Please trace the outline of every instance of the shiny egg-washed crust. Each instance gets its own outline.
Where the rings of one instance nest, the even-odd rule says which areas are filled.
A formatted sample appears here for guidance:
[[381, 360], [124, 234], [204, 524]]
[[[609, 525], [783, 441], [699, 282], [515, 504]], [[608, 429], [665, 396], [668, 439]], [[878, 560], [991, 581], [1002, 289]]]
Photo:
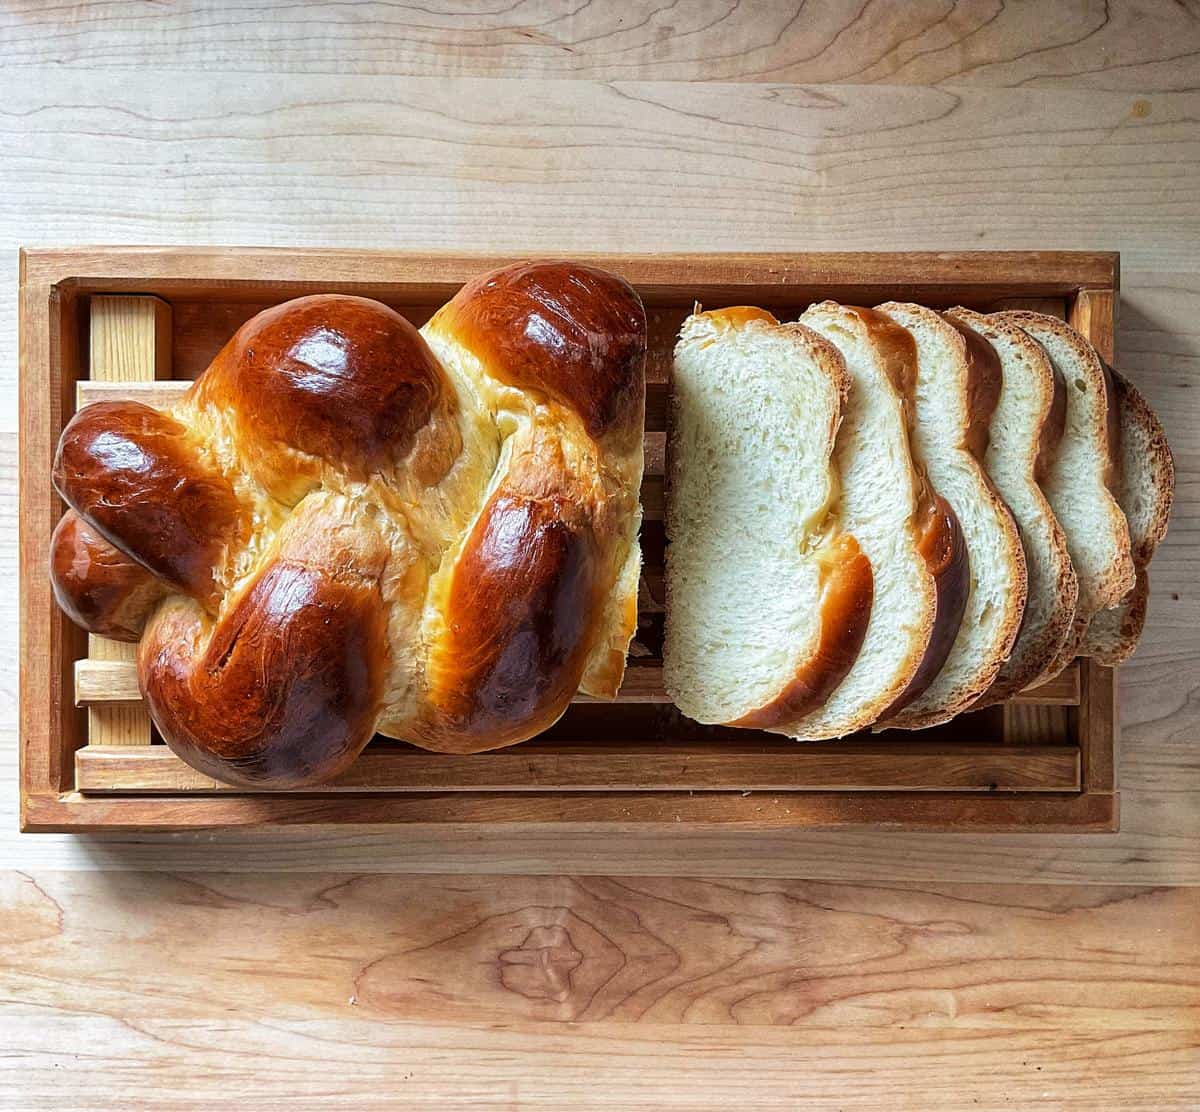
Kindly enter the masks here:
[[172, 588], [114, 547], [73, 510], [68, 510], [59, 521], [51, 540], [51, 579], [56, 601], [74, 623], [100, 636], [123, 642], [137, 642], [150, 613]]
[[71, 618], [95, 633], [138, 641], [139, 682], [155, 723], [169, 745], [193, 766], [228, 783], [283, 788], [324, 781], [347, 766], [377, 731], [432, 749], [466, 753], [514, 744], [552, 725], [578, 691], [614, 696], [636, 621], [646, 326], [641, 300], [627, 283], [605, 272], [561, 261], [510, 266], [471, 282], [419, 332], [391, 308], [367, 299], [337, 295], [308, 296], [267, 310], [244, 324], [170, 413], [128, 402], [98, 403], [79, 412], [63, 432], [53, 477], [70, 509], [54, 534], [50, 570], [57, 599]]

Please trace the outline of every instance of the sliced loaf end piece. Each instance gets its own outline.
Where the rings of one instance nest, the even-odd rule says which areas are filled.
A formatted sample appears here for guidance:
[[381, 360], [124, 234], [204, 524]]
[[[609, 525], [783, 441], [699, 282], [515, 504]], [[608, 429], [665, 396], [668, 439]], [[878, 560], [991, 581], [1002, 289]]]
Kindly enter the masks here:
[[1134, 588], [1114, 607], [1099, 611], [1091, 618], [1081, 652], [1113, 667], [1123, 662], [1134, 652], [1140, 639], [1148, 604], [1149, 581], [1146, 569], [1167, 530], [1174, 492], [1174, 463], [1160, 420], [1139, 391], [1119, 372], [1110, 368], [1120, 427], [1120, 475], [1116, 495], [1129, 525], [1132, 557], [1137, 571]]

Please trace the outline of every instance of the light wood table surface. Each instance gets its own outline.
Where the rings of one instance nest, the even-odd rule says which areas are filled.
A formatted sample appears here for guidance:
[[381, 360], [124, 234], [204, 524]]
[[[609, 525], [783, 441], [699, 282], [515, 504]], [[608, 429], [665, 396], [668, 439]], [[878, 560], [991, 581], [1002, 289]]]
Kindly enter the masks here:
[[[10, 582], [0, 593], [0, 1108], [700, 1108], [1193, 1108], [1200, 1105], [1200, 10], [1196, 3], [1020, 3], [991, 0], [825, 3], [712, 0], [311, 3], [7, 3], [0, 4], [0, 243], [10, 280], [0, 284], [0, 542]], [[486, 829], [73, 838], [16, 834], [17, 246], [102, 242], [592, 251], [1117, 248], [1124, 254], [1118, 362], [1159, 408], [1175, 451], [1179, 484], [1171, 534], [1155, 560], [1148, 637], [1121, 677], [1123, 829], [1118, 836], [951, 836], [880, 833], [605, 834], [571, 827], [515, 837]]]

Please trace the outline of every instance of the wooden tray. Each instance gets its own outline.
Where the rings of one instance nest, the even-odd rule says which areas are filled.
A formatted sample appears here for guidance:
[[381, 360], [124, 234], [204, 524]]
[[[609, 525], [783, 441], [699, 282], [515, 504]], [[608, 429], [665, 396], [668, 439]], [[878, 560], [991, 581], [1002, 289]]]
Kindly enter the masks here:
[[421, 323], [469, 277], [509, 260], [505, 257], [259, 249], [96, 248], [24, 251], [21, 256], [21, 822], [25, 831], [82, 831], [282, 824], [449, 823], [739, 824], [747, 827], [885, 825], [916, 829], [1108, 831], [1117, 829], [1115, 678], [1111, 670], [1083, 660], [1040, 690], [934, 730], [861, 735], [843, 742], [802, 745], [762, 733], [698, 726], [677, 714], [661, 688], [662, 455], [670, 352], [679, 323], [698, 299], [708, 308], [744, 303], [763, 305], [788, 318], [821, 297], [869, 305], [891, 298], [980, 309], [1025, 306], [1067, 317], [1111, 359], [1119, 258], [1110, 253], [1023, 253], [604, 256], [586, 259], [625, 275], [645, 299], [649, 316], [645, 565], [635, 655], [617, 703], [576, 702], [551, 732], [514, 749], [468, 757], [433, 755], [379, 737], [342, 778], [317, 790], [288, 793], [244, 792], [216, 784], [183, 764], [157, 739], [140, 704], [129, 648], [82, 634], [54, 606], [45, 569], [49, 537], [62, 508], [48, 478], [59, 432], [77, 406], [106, 396], [165, 401], [199, 373], [235, 328], [263, 307], [303, 293], [337, 291], [377, 297]]

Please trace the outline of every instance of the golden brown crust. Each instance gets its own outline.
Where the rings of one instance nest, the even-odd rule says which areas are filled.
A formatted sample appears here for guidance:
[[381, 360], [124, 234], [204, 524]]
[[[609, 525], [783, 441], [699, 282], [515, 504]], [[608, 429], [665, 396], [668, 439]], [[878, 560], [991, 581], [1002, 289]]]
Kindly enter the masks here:
[[1121, 424], [1118, 398], [1112, 368], [1097, 355], [1103, 378], [1106, 403], [1108, 462], [1105, 478], [1106, 484], [1110, 490], [1119, 491], [1122, 476], [1121, 439]]
[[170, 588], [104, 539], [73, 510], [68, 510], [59, 521], [51, 540], [50, 562], [51, 582], [56, 601], [71, 620], [92, 634], [124, 642], [138, 642], [149, 614]]
[[164, 605], [148, 629], [139, 651], [139, 679], [152, 716], [166, 743], [190, 765], [224, 782], [249, 786], [294, 787], [324, 781], [346, 767], [370, 740], [380, 708], [386, 652], [385, 617], [377, 584], [350, 569], [316, 568], [281, 559], [270, 565], [213, 628], [196, 606], [177, 599]]
[[1010, 427], [1008, 441], [999, 441], [1002, 457], [990, 453], [984, 463], [1004, 472], [1025, 555], [1030, 593], [1012, 651], [991, 686], [973, 706], [977, 709], [1006, 700], [1034, 681], [1059, 653], [1070, 632], [1078, 587], [1062, 530], [1037, 482], [1038, 469], [1048, 467], [1065, 428], [1065, 393], [1063, 381], [1040, 346], [1020, 328], [998, 316], [987, 316], [957, 307], [946, 314], [996, 347], [1002, 374], [1013, 375], [1013, 381], [1003, 388], [1013, 390], [1019, 399], [1027, 391], [1033, 392], [1035, 411], [1029, 419], [1021, 413], [1019, 441]]
[[989, 442], [990, 421], [999, 401], [1003, 382], [1002, 367], [998, 356], [989, 343], [972, 328], [951, 314], [941, 314], [942, 318], [957, 330], [965, 342], [966, 366], [966, 409], [969, 421], [963, 444], [979, 462], [985, 458]]
[[1117, 667], [1131, 657], [1139, 644], [1146, 620], [1149, 598], [1149, 579], [1147, 569], [1139, 567], [1136, 574], [1135, 586], [1116, 607], [1101, 611], [1094, 615], [1088, 627], [1084, 646], [1086, 654], [1108, 667]]
[[456, 564], [448, 594], [444, 635], [434, 644], [427, 670], [429, 685], [428, 707], [411, 738], [423, 747], [448, 752], [474, 752], [505, 746], [545, 729], [560, 717], [579, 686], [594, 627], [600, 585], [598, 552], [586, 513], [563, 500], [533, 499], [501, 490], [487, 504]]
[[[1158, 416], [1128, 379], [1115, 369], [1107, 367], [1113, 385], [1119, 422], [1129, 431], [1122, 434], [1122, 443], [1129, 438], [1129, 451], [1123, 451], [1121, 498], [1130, 503], [1131, 552], [1134, 562], [1140, 567], [1148, 566], [1158, 546], [1166, 536], [1174, 497], [1175, 479], [1174, 461], [1165, 433]], [[1144, 503], [1147, 507], [1140, 513], [1132, 512], [1133, 501]]]
[[580, 680], [579, 690], [583, 693], [596, 699], [615, 699], [622, 685], [625, 672], [629, 646], [637, 630], [640, 582], [642, 565], [640, 548], [635, 544], [630, 547], [626, 561], [617, 578], [617, 584], [612, 593], [608, 610], [607, 635], [598, 637]]
[[935, 613], [929, 639], [919, 665], [907, 687], [880, 717], [889, 718], [898, 713], [925, 692], [940, 672], [954, 644], [965, 612], [970, 586], [970, 571], [967, 547], [959, 522], [948, 502], [933, 491], [926, 480], [920, 501], [917, 520], [918, 548], [934, 581], [935, 591]]
[[870, 563], [850, 534], [841, 533], [824, 547], [818, 608], [820, 621], [817, 645], [800, 670], [770, 703], [743, 716], [728, 725], [754, 729], [771, 729], [788, 725], [822, 705], [846, 676], [857, 658], [867, 631], [873, 598], [873, 576]]
[[451, 403], [446, 377], [420, 334], [406, 318], [376, 300], [340, 295], [313, 295], [264, 310], [241, 327], [194, 386], [192, 404], [232, 414], [235, 433], [241, 443], [252, 447], [243, 461], [274, 496], [291, 503], [318, 482], [326, 466], [357, 482], [399, 465], [411, 452], [418, 432]]
[[[69, 424], [60, 446], [55, 480], [75, 510], [56, 536], [53, 576], [63, 607], [80, 621], [133, 639], [163, 592], [149, 572], [184, 594], [157, 605], [142, 640], [138, 675], [153, 718], [169, 744], [196, 768], [227, 782], [280, 788], [324, 780], [346, 765], [378, 730], [464, 752], [522, 741], [550, 724], [574, 694], [595, 650], [597, 682], [621, 678], [617, 643], [637, 588], [622, 569], [635, 568], [644, 399], [645, 314], [635, 292], [617, 277], [564, 262], [508, 268], [469, 285], [442, 322], [461, 316], [488, 367], [451, 372], [409, 322], [381, 303], [341, 295], [302, 298], [266, 311], [243, 326], [170, 415], [130, 403], [90, 405]], [[425, 611], [444, 565], [451, 584], [440, 626]]]
[[774, 326], [780, 323], [772, 313], [759, 307], [739, 305], [724, 307], [710, 311], [697, 312], [694, 316], [708, 318], [720, 327], [736, 329], [752, 322], [759, 322]]
[[646, 317], [640, 298], [623, 279], [602, 270], [565, 262], [518, 263], [472, 280], [439, 312], [435, 327], [454, 334], [499, 380], [521, 389], [541, 391], [574, 411], [593, 440], [612, 432], [640, 432], [640, 410], [644, 397], [644, 363], [646, 348]]
[[[1039, 441], [1039, 446], [1034, 468], [1034, 479], [1040, 484], [1045, 479], [1051, 464], [1057, 453], [1065, 432], [1067, 411], [1067, 398], [1065, 381], [1061, 372], [1043, 352], [1041, 361], [1050, 372], [1051, 386], [1050, 400]], [[1004, 326], [1007, 322], [998, 318], [994, 318], [998, 326]]]
[[611, 696], [620, 685], [626, 648], [635, 628], [637, 547], [645, 394], [645, 313], [635, 292], [616, 276], [565, 262], [520, 263], [468, 284], [426, 327], [442, 356], [479, 381], [482, 396], [520, 414], [461, 550], [452, 552], [432, 591], [424, 701], [407, 717], [386, 721], [385, 731], [431, 749], [467, 753], [513, 744], [546, 729], [560, 716], [586, 679], [593, 693]]
[[194, 598], [209, 610], [218, 602], [218, 573], [228, 549], [245, 541], [249, 523], [228, 480], [204, 461], [187, 438], [187, 428], [172, 417], [138, 403], [121, 401], [92, 404], [75, 415], [62, 434], [54, 466], [54, 484], [66, 501], [113, 545], [161, 579]]
[[[1001, 600], [1003, 608], [987, 646], [972, 646], [971, 657], [965, 656], [965, 638], [972, 628], [962, 623], [937, 679], [957, 660], [971, 666], [955, 669], [960, 675], [951, 690], [939, 691], [936, 705], [928, 698], [932, 683], [923, 696], [931, 704], [926, 706], [915, 698], [903, 711], [880, 723], [880, 728], [918, 729], [939, 724], [966, 710], [991, 684], [1010, 653], [1022, 620], [1027, 586], [1024, 556], [1017, 528], [1009, 510], [980, 463], [986, 453], [990, 420], [998, 400], [1003, 377], [998, 358], [985, 339], [943, 314], [907, 303], [887, 303], [877, 308], [902, 325], [907, 316], [941, 338], [957, 362], [954, 405], [959, 410], [957, 467], [973, 465], [971, 504], [986, 508], [992, 519], [992, 543], [997, 558], [1007, 570], [1008, 585]], [[960, 521], [965, 519], [970, 507], [947, 498]], [[964, 622], [971, 617], [971, 596], [968, 592]], [[967, 553], [971, 560], [971, 544], [967, 539]]]
[[1146, 569], [1167, 531], [1174, 493], [1174, 462], [1160, 421], [1145, 399], [1125, 377], [1106, 365], [1116, 404], [1122, 449], [1118, 498], [1129, 524], [1132, 556], [1136, 570], [1135, 585], [1116, 606], [1094, 614], [1080, 645], [1080, 651], [1114, 668], [1134, 653], [1142, 634], [1148, 605], [1149, 583]]
[[910, 333], [877, 309], [861, 306], [834, 306], [860, 319], [866, 327], [881, 363], [882, 368], [903, 402], [908, 420], [911, 425], [917, 374], [917, 352], [915, 343]]
[[[924, 464], [914, 458], [912, 462], [917, 486], [917, 503], [914, 518], [918, 547], [934, 585], [934, 612], [926, 647], [909, 683], [895, 700], [877, 717], [889, 718], [920, 697], [938, 675], [954, 643], [966, 606], [971, 579], [966, 544], [960, 524], [948, 502], [934, 488]], [[917, 347], [910, 332], [876, 309], [855, 306], [850, 309], [864, 321], [881, 356], [885, 372], [902, 399], [910, 432], [915, 418], [915, 395], [918, 371]]]

